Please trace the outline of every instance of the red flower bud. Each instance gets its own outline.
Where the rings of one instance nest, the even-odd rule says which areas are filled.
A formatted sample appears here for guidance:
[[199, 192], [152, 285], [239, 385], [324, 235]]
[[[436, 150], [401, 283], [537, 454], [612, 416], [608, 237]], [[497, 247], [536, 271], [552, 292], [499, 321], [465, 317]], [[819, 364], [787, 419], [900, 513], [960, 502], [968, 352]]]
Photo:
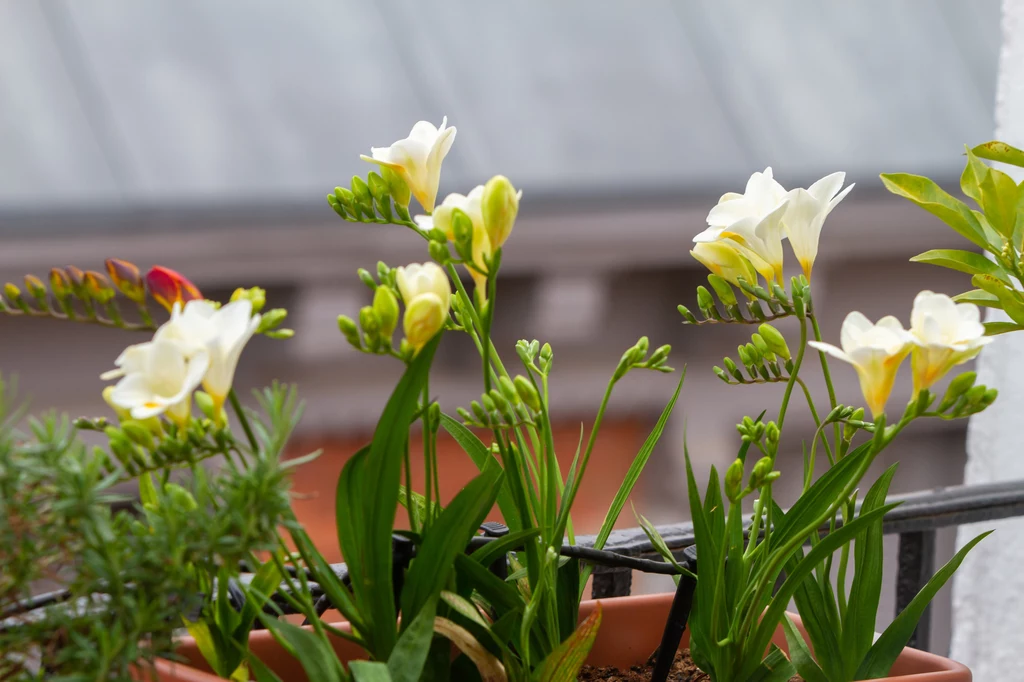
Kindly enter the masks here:
[[198, 288], [182, 275], [170, 269], [160, 266], [155, 266], [145, 275], [145, 281], [150, 294], [156, 301], [170, 311], [175, 303], [185, 303], [189, 301], [204, 298]]

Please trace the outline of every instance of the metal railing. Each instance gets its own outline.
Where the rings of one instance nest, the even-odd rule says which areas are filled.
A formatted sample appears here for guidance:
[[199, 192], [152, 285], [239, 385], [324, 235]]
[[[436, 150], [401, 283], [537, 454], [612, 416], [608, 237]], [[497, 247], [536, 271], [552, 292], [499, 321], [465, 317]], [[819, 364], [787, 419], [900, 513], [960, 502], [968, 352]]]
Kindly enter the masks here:
[[[1024, 516], [1024, 480], [1001, 483], [947, 487], [890, 497], [888, 501], [902, 503], [885, 516], [884, 533], [899, 535], [898, 565], [896, 592], [896, 615], [905, 608], [933, 574], [935, 563], [936, 531], [942, 528], [1019, 516]], [[592, 596], [598, 598], [630, 595], [632, 583], [632, 569], [624, 566], [596, 565], [593, 573]], [[641, 528], [614, 531], [603, 549], [637, 559], [655, 559], [659, 556]], [[669, 549], [679, 558], [683, 560], [683, 551], [694, 544], [692, 524], [682, 523], [657, 527]], [[926, 650], [930, 648], [930, 608], [920, 620], [908, 646]], [[577, 544], [581, 547], [593, 546], [594, 536], [579, 536]]]
[[[972, 523], [1024, 516], [1024, 480], [1001, 483], [950, 487], [890, 497], [888, 501], [902, 503], [885, 516], [883, 527], [885, 534], [899, 534], [898, 565], [895, 614], [900, 613], [933, 575], [935, 562], [935, 536], [938, 529]], [[670, 575], [676, 572], [672, 565], [665, 563], [640, 527], [613, 531], [602, 550], [593, 549], [595, 536], [578, 536], [576, 545], [564, 545], [560, 553], [594, 565], [592, 589], [593, 598], [628, 596], [631, 592], [633, 571]], [[668, 547], [683, 564], [693, 561], [683, 553], [695, 544], [692, 527], [689, 522], [656, 527]], [[14, 612], [0, 614], [0, 627], [5, 618], [65, 601], [69, 597], [65, 590], [37, 596], [20, 604]], [[912, 647], [928, 650], [930, 645], [930, 611], [926, 609], [909, 643]], [[485, 535], [473, 539], [471, 549], [503, 535], [501, 524], [484, 524]], [[317, 612], [321, 614], [331, 606], [317, 585], [311, 584]], [[347, 568], [343, 563], [331, 566], [341, 579], [347, 580]], [[240, 608], [245, 595], [235, 587], [230, 595]], [[396, 560], [400, 552], [407, 561], [413, 557], [407, 548], [400, 551], [396, 546]], [[286, 601], [277, 605], [288, 610]]]

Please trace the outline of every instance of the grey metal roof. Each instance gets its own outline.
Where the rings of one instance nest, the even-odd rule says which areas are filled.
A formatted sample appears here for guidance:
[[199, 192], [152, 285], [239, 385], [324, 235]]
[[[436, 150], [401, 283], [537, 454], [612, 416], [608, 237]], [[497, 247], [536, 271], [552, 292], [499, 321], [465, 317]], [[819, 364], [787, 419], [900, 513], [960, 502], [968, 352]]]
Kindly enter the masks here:
[[465, 190], [499, 170], [521, 186], [568, 192], [657, 188], [685, 192], [729, 188], [769, 163], [779, 177], [796, 181], [840, 168], [865, 178], [882, 170], [909, 169], [952, 177], [960, 168], [959, 145], [991, 136], [999, 36], [999, 0], [916, 2], [909, 0], [863, 0], [857, 3], [639, 0], [630, 2], [346, 0], [154, 0], [128, 3], [118, 0], [3, 0], [0, 4], [0, 211], [152, 205], [229, 205], [247, 202], [320, 202], [328, 189], [367, 168], [357, 155], [405, 136], [415, 120], [448, 118], [460, 131], [445, 168], [445, 190]]

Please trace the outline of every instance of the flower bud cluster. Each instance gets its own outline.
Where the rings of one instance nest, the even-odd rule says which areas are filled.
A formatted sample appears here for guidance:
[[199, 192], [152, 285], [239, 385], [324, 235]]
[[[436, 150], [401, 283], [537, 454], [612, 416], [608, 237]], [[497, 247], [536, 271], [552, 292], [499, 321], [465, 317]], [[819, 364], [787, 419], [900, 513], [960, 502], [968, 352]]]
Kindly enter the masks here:
[[713, 371], [721, 380], [730, 385], [758, 383], [788, 382], [793, 366], [789, 349], [783, 336], [776, 328], [766, 323], [761, 323], [757, 333], [752, 334], [751, 341], [737, 347], [737, 358], [747, 373], [745, 377], [735, 361], [728, 357], [723, 358], [724, 367], [714, 366]]

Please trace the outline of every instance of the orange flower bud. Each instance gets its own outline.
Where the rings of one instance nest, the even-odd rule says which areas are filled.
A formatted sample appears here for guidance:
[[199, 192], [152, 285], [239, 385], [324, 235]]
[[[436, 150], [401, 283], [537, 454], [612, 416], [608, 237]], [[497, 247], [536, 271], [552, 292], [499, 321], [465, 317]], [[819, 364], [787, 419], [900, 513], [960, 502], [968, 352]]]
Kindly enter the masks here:
[[66, 299], [71, 293], [71, 283], [66, 273], [61, 268], [52, 268], [49, 277], [51, 290], [54, 296], [61, 300]]
[[107, 302], [114, 297], [115, 291], [107, 277], [99, 272], [91, 271], [85, 272], [85, 287], [88, 294], [92, 299], [102, 304]]
[[134, 302], [141, 303], [145, 300], [146, 293], [145, 284], [137, 266], [127, 261], [112, 258], [105, 261], [106, 269], [110, 279], [121, 293]]
[[170, 311], [175, 303], [185, 303], [189, 301], [204, 298], [198, 288], [182, 275], [170, 269], [160, 266], [155, 266], [146, 274], [145, 279], [150, 295], [160, 304]]

